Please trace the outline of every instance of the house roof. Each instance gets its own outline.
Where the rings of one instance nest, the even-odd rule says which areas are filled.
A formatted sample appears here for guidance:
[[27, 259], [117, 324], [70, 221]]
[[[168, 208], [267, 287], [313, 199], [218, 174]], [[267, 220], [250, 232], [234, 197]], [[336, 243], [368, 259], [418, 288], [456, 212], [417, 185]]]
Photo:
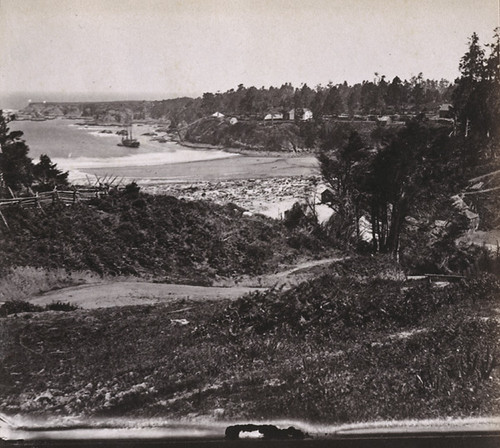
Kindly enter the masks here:
[[441, 111], [449, 111], [453, 109], [453, 105], [448, 103], [444, 104], [442, 104], [439, 109]]
[[269, 113], [265, 115], [264, 119], [281, 119], [283, 118], [283, 114], [281, 113]]

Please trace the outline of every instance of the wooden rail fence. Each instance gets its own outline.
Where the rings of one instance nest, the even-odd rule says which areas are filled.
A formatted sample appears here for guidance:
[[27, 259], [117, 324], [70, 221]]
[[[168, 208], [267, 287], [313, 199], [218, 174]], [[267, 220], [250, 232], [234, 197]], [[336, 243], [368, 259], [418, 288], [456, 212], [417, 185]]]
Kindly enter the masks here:
[[0, 199], [0, 218], [8, 229], [9, 227], [5, 218], [1, 211], [2, 209], [15, 206], [30, 208], [39, 208], [43, 210], [42, 206], [52, 204], [61, 203], [65, 205], [73, 205], [81, 201], [88, 201], [95, 198], [103, 197], [108, 195], [108, 190], [100, 188], [79, 188], [81, 189], [67, 190], [54, 190], [47, 192], [41, 192], [29, 197], [17, 197]]
[[29, 197], [17, 197], [5, 199], [0, 199], [0, 209], [16, 205], [26, 207], [37, 207], [46, 204], [53, 204], [57, 202], [67, 205], [72, 205], [80, 201], [85, 201], [104, 196], [108, 194], [106, 190], [88, 188], [90, 189], [78, 189], [65, 191], [63, 190], [55, 190], [47, 192], [41, 192]]

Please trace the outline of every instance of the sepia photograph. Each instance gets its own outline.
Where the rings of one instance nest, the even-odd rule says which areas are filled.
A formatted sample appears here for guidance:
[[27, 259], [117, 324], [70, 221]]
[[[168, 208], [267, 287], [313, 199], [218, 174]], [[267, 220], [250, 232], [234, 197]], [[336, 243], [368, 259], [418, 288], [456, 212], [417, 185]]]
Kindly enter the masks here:
[[500, 0], [0, 0], [0, 443], [11, 448], [274, 447], [317, 448], [500, 447]]

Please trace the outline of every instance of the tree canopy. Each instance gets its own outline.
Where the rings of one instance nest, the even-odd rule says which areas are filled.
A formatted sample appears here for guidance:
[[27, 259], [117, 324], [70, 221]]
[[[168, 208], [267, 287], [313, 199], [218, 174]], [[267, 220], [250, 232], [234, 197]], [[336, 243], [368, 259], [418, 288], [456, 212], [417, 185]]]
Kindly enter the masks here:
[[[406, 218], [423, 210], [439, 209], [444, 197], [456, 194], [467, 176], [486, 169], [493, 171], [498, 168], [497, 158], [500, 145], [500, 31], [496, 29], [493, 43], [483, 48], [475, 32], [470, 38], [467, 51], [461, 59], [459, 65], [461, 76], [457, 79], [453, 97], [455, 116], [455, 131], [432, 124], [422, 113], [399, 130], [379, 128], [374, 131], [367, 146], [355, 132], [346, 137], [345, 128], [335, 129], [323, 137], [322, 149], [319, 158], [322, 173], [333, 194], [328, 202], [335, 212], [330, 223], [335, 237], [342, 244], [352, 244], [359, 240], [359, 218], [365, 215], [371, 223], [372, 251], [389, 253], [398, 258], [401, 238], [406, 226]], [[411, 93], [415, 106], [431, 100], [432, 92], [426, 89], [426, 83], [421, 74], [411, 80], [411, 91], [402, 90], [403, 83], [398, 77], [388, 84], [382, 76], [373, 83], [364, 83], [362, 87], [362, 108], [366, 110], [377, 107], [381, 92], [385, 92], [385, 101], [393, 105], [398, 104], [404, 95]]]
[[58, 169], [56, 164], [52, 162], [48, 155], [40, 155], [40, 161], [34, 165], [32, 159], [28, 156], [29, 148], [23, 138], [23, 131], [11, 131], [8, 127], [9, 117], [6, 117], [0, 110], [0, 195], [7, 195], [8, 189], [14, 192], [22, 193], [31, 189], [39, 191], [50, 190], [57, 186], [68, 186], [68, 173]]
[[460, 132], [463, 136], [486, 140], [491, 138], [498, 140], [500, 133], [500, 27], [495, 30], [493, 43], [485, 47], [489, 49], [489, 55], [480, 44], [478, 35], [474, 32], [469, 41], [468, 50], [460, 60], [459, 68], [461, 75], [456, 82], [456, 87], [453, 93], [453, 101]]

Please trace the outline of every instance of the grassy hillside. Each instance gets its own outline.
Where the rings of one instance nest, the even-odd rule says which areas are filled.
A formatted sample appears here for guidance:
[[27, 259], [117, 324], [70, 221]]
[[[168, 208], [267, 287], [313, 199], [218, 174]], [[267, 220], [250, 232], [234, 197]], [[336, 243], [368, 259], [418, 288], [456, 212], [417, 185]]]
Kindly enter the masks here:
[[500, 399], [498, 360], [500, 354], [498, 314], [496, 299], [500, 290], [499, 283], [487, 277], [442, 288], [390, 280], [361, 278], [344, 266], [340, 277], [334, 267], [330, 273], [285, 292], [275, 291], [248, 296], [233, 302], [196, 303], [182, 300], [163, 306], [143, 306], [84, 311], [29, 313], [0, 320], [3, 349], [0, 402], [6, 412], [54, 413], [59, 414], [160, 416], [170, 418], [204, 416], [223, 419], [298, 418], [332, 423], [388, 419], [498, 415]]
[[240, 274], [259, 274], [271, 271], [281, 263], [293, 260], [297, 257], [321, 253], [323, 249], [320, 241], [313, 236], [289, 231], [280, 223], [262, 216], [245, 217], [241, 208], [233, 205], [220, 206], [207, 202], [188, 202], [171, 197], [117, 193], [106, 198], [68, 208], [62, 206], [47, 208], [43, 211], [22, 209], [3, 210], [11, 230], [2, 227], [0, 235], [0, 252], [2, 256], [2, 268], [25, 266], [66, 269], [71, 271], [86, 270], [100, 274], [148, 276], [161, 280], [207, 284], [216, 276], [234, 276]]

